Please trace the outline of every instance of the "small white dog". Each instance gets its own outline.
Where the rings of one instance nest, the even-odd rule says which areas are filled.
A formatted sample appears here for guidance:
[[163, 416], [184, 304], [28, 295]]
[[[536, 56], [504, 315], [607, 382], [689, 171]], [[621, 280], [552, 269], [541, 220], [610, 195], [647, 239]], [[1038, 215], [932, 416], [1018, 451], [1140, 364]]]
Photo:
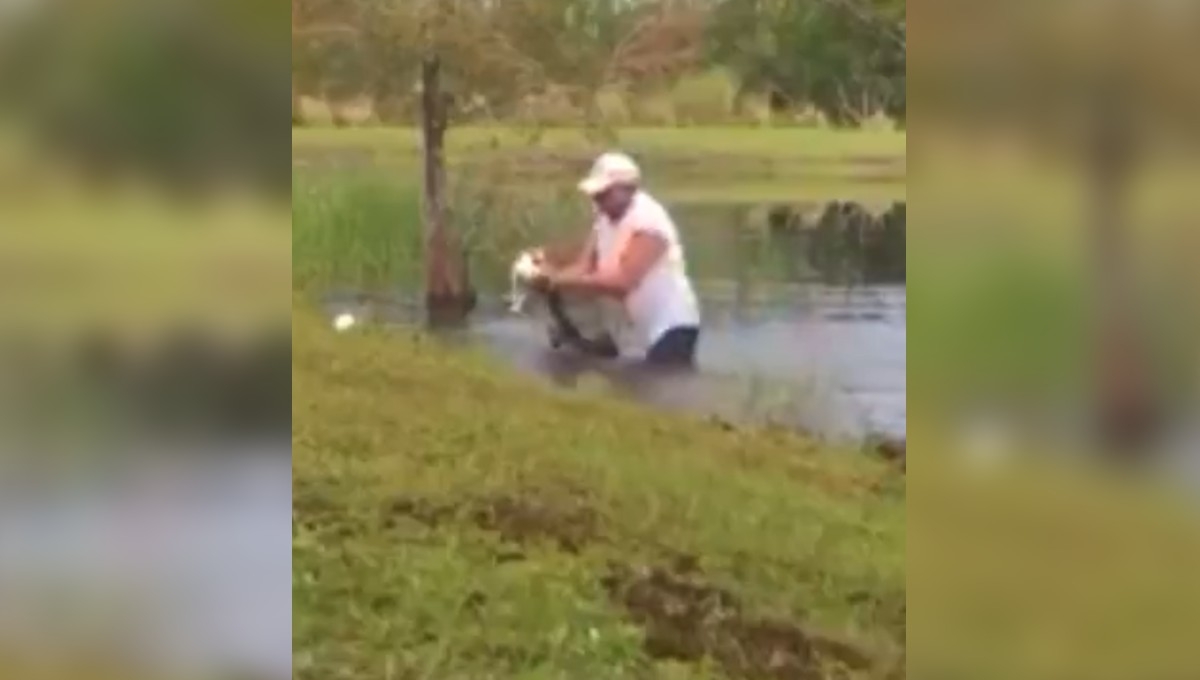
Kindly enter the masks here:
[[522, 250], [515, 259], [510, 270], [510, 281], [509, 308], [511, 312], [521, 314], [527, 313], [530, 302], [536, 300], [540, 309], [547, 315], [547, 328], [551, 345], [556, 347], [567, 342], [586, 349], [590, 353], [615, 357], [617, 352], [613, 331], [617, 326], [614, 311], [604, 301], [559, 293], [544, 294], [531, 287], [532, 281], [542, 273], [546, 260], [545, 252], [539, 248]]
[[535, 278], [541, 274], [544, 261], [544, 252], [539, 248], [523, 250], [514, 261], [510, 271], [510, 284], [509, 307], [511, 312], [520, 313], [525, 311], [526, 302], [531, 291], [530, 285]]

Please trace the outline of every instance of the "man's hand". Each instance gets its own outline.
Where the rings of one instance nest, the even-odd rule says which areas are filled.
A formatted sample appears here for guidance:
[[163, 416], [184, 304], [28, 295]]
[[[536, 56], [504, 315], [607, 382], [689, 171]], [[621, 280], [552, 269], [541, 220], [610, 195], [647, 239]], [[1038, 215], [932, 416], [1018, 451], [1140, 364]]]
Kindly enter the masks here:
[[554, 286], [555, 272], [543, 268], [529, 283], [530, 287], [537, 291], [545, 294], [553, 290]]

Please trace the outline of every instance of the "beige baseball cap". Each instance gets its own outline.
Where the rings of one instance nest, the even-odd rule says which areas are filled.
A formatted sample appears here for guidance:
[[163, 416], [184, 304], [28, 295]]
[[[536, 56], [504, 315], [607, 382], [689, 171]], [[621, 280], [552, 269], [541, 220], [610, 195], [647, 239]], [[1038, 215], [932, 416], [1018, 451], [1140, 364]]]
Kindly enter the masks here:
[[579, 183], [578, 187], [584, 193], [590, 196], [594, 196], [615, 185], [630, 184], [637, 184], [641, 178], [640, 169], [634, 160], [627, 155], [619, 152], [609, 152], [597, 157], [587, 177]]

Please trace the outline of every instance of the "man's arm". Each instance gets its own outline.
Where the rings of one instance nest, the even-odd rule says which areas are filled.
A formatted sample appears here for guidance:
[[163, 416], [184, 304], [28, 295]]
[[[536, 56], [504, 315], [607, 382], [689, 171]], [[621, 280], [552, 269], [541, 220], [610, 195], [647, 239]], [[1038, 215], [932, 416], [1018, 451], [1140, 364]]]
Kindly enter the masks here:
[[624, 297], [639, 284], [657, 260], [666, 254], [667, 242], [662, 236], [648, 231], [638, 231], [631, 236], [621, 256], [620, 265], [615, 271], [600, 271], [595, 269], [578, 273], [564, 270], [550, 274], [549, 283], [553, 288], [614, 297], [619, 299]]

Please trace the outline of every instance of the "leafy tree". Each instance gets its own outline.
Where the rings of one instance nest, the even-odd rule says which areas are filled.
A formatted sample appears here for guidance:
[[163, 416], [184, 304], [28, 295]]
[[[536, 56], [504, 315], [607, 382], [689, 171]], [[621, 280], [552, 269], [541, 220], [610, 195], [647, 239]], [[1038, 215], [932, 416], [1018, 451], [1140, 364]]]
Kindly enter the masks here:
[[334, 100], [363, 95], [373, 98], [377, 109], [391, 117], [410, 117], [419, 56], [428, 49], [442, 55], [448, 89], [454, 93], [460, 114], [480, 109], [490, 116], [513, 117], [527, 97], [552, 92], [565, 93], [579, 110], [594, 115], [595, 94], [607, 87], [636, 93], [667, 92], [682, 76], [712, 66], [727, 67], [741, 80], [744, 89], [771, 93], [779, 103], [814, 104], [835, 121], [850, 123], [880, 111], [903, 119], [905, 103], [905, 0], [293, 0], [293, 40], [295, 79], [298, 90]]
[[770, 92], [778, 106], [812, 104], [837, 123], [850, 124], [881, 110], [903, 118], [906, 40], [903, 1], [893, 0], [866, 3], [862, 0], [719, 0], [713, 11], [709, 35], [711, 61], [732, 67], [740, 76], [746, 89]]
[[160, 2], [70, 3], [69, 11], [33, 10], [7, 26], [0, 40], [0, 84], [4, 89], [4, 103], [50, 148], [67, 155], [98, 178], [133, 171], [176, 189], [191, 190], [230, 180], [247, 181], [284, 194], [290, 186], [289, 137], [280, 125], [286, 120], [288, 56], [284, 35], [286, 4], [271, 1], [244, 3], [222, 0], [203, 4]]

